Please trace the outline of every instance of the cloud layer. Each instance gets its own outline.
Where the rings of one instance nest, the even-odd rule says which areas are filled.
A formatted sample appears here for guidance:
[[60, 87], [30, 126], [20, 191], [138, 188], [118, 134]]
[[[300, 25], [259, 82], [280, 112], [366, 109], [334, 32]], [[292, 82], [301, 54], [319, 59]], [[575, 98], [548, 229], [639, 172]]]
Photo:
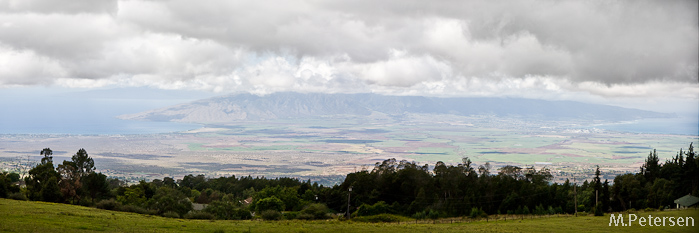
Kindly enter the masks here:
[[[163, 1], [107, 0], [98, 1], [0, 0], [0, 87], [50, 85], [71, 87], [144, 86], [168, 89], [192, 89], [225, 92], [271, 93], [277, 91], [323, 92], [371, 92], [391, 94], [416, 94], [441, 96], [496, 95], [532, 97], [578, 95], [644, 97], [675, 95], [686, 98], [698, 98], [699, 46], [699, 22], [697, 1], [564, 1], [533, 0], [517, 1], [405, 1], [281, 1], [277, 2], [209, 0], [195, 3], [182, 0]], [[675, 94], [652, 90], [675, 90]]]

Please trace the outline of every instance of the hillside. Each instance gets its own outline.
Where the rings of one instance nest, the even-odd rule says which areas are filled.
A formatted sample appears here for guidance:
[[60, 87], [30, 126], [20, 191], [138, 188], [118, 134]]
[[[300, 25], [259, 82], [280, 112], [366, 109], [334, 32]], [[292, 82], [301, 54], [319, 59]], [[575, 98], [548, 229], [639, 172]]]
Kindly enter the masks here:
[[[637, 224], [627, 227], [609, 227], [609, 216], [595, 217], [590, 216], [580, 217], [563, 217], [541, 218], [501, 221], [480, 221], [472, 223], [463, 222], [453, 223], [449, 220], [442, 220], [443, 223], [424, 222], [417, 224], [411, 222], [395, 223], [363, 223], [333, 220], [323, 221], [294, 221], [218, 220], [187, 220], [104, 210], [74, 205], [12, 200], [0, 198], [0, 232], [384, 232], [382, 233], [411, 231], [418, 232], [695, 232], [698, 226], [690, 227], [643, 227]], [[683, 210], [685, 211], [637, 212], [638, 216], [650, 215], [659, 217], [676, 216], [699, 218], [699, 213], [695, 210]]]
[[515, 98], [443, 98], [408, 96], [386, 96], [374, 94], [363, 94], [275, 93], [264, 96], [248, 94], [239, 94], [216, 97], [139, 113], [118, 116], [122, 119], [154, 121], [171, 121], [200, 123], [305, 118], [343, 116], [358, 116], [363, 117], [375, 114], [393, 116], [399, 116], [407, 114], [448, 114], [460, 116], [479, 115], [530, 117], [545, 120], [564, 120], [577, 119], [615, 121], [632, 120], [646, 118], [661, 118], [674, 116], [670, 114], [618, 107], [569, 101], [551, 101]]

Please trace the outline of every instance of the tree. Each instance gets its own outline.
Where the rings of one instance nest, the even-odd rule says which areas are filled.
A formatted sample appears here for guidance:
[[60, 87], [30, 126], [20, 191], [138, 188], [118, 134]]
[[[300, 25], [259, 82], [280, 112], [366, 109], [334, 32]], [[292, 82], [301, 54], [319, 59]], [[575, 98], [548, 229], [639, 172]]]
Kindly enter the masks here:
[[175, 212], [182, 216], [186, 214], [192, 210], [192, 204], [188, 198], [183, 193], [178, 190], [168, 187], [160, 187], [156, 192], [152, 199], [153, 201], [152, 208], [157, 209], [159, 214], [162, 214], [170, 211]]
[[[25, 177], [25, 181], [29, 199], [39, 201], [52, 201], [59, 199], [51, 197], [57, 192], [60, 196], [60, 191], [57, 184], [60, 177], [58, 173], [54, 169], [52, 162], [48, 162], [43, 164], [38, 164], [28, 172], [28, 176]], [[50, 196], [50, 200], [43, 199], [43, 189], [45, 189], [52, 178], [55, 184], [55, 188], [52, 183], [48, 186], [51, 190], [46, 191], [46, 194]]]
[[656, 150], [655, 149], [651, 152], [650, 152], [644, 163], [641, 168], [641, 172], [646, 179], [646, 181], [652, 183], [660, 174], [660, 168], [659, 161]]
[[55, 176], [51, 176], [44, 184], [40, 192], [41, 198], [43, 201], [50, 202], [62, 202], [63, 197], [62, 197], [59, 186], [58, 185], [58, 180]]
[[75, 202], [76, 198], [79, 202], [80, 198], [79, 191], [82, 186], [81, 181], [81, 177], [77, 173], [77, 169], [71, 165], [74, 164], [65, 160], [63, 163], [56, 168], [61, 178], [59, 182], [59, 185], [61, 192], [65, 198], [68, 198]]
[[48, 163], [52, 163], [52, 150], [49, 148], [44, 148], [40, 153], [40, 155], [44, 155], [44, 158], [41, 159], [41, 163], [44, 164]]
[[284, 202], [275, 196], [271, 196], [271, 197], [264, 198], [256, 201], [254, 204], [254, 209], [257, 211], [261, 212], [267, 210], [271, 210], [282, 211], [285, 209]]
[[230, 220], [243, 220], [252, 218], [250, 211], [240, 207], [238, 202], [219, 201], [212, 201], [203, 211], [213, 214], [217, 219]]
[[96, 197], [110, 193], [109, 192], [109, 184], [106, 175], [99, 173], [92, 172], [88, 175], [82, 179], [84, 189], [85, 189], [90, 196], [93, 203], [94, 203]]
[[88, 156], [88, 154], [85, 149], [81, 148], [76, 154], [72, 156], [72, 161], [73, 165], [75, 168], [79, 177], [83, 177], [94, 171], [95, 167], [94, 166], [94, 160]]

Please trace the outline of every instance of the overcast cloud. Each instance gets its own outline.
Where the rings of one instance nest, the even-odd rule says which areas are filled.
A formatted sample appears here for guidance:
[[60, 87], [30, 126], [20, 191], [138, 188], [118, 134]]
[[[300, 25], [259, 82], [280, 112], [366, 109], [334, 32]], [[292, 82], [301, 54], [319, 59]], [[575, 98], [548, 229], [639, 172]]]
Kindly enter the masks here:
[[364, 92], [442, 96], [515, 96], [533, 98], [575, 99], [581, 95], [596, 98], [626, 97], [683, 98], [699, 99], [699, 22], [697, 1], [548, 1], [544, 0], [502, 1], [249, 1], [210, 0], [200, 1], [0, 0], [0, 89], [22, 86], [99, 87], [120, 87], [143, 86], [155, 88], [201, 90], [225, 93], [236, 92], [269, 93], [279, 91], [320, 92]]

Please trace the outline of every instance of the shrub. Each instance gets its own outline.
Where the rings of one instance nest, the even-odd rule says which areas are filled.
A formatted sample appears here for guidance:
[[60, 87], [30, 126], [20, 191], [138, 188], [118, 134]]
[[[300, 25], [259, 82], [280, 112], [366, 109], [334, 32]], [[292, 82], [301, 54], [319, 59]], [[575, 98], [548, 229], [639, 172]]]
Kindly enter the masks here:
[[390, 206], [383, 201], [379, 201], [372, 205], [363, 204], [357, 209], [356, 214], [358, 216], [368, 216], [386, 213], [393, 213], [393, 212]]
[[265, 220], [280, 220], [282, 216], [280, 212], [276, 210], [266, 210], [261, 212], [261, 217]]
[[231, 202], [213, 201], [202, 211], [213, 214], [217, 219], [226, 220], [240, 220], [251, 219], [252, 217], [250, 213], [247, 209], [238, 207], [237, 205]]
[[258, 200], [254, 203], [255, 209], [258, 211], [272, 210], [276, 210], [278, 212], [284, 210], [285, 208], [284, 202], [275, 196], [271, 196], [273, 197], [269, 197]]
[[252, 216], [250, 211], [246, 209], [240, 208], [241, 209], [237, 209], [234, 211], [235, 215], [234, 216], [236, 220], [243, 220], [252, 219]]
[[293, 219], [297, 219], [297, 216], [300, 214], [297, 212], [285, 212], [287, 213], [283, 213], [284, 220], [285, 219], [291, 220]]
[[438, 219], [440, 217], [440, 213], [439, 212], [434, 210], [430, 210], [427, 215], [427, 217], [434, 220], [434, 219]]
[[163, 217], [172, 218], [179, 218], [180, 216], [179, 214], [173, 211], [168, 211], [162, 214]]
[[7, 196], [9, 197], [7, 198], [17, 200], [27, 201], [28, 199], [24, 194], [20, 193], [13, 193]]
[[427, 213], [424, 211], [420, 211], [422, 212], [417, 212], [411, 216], [414, 218], [417, 219], [423, 219], [427, 218]]
[[183, 216], [184, 218], [189, 219], [207, 219], [211, 220], [215, 218], [216, 217], [212, 214], [207, 212], [199, 211], [191, 211]]
[[[327, 215], [329, 211], [328, 207], [324, 204], [311, 204], [307, 206], [300, 212], [300, 213], [304, 215], [308, 215], [312, 218], [309, 219], [326, 219], [330, 217]], [[307, 220], [307, 217], [303, 217], [306, 218]]]
[[379, 215], [366, 216], [362, 216], [353, 218], [352, 221], [363, 222], [369, 222], [373, 223], [384, 222], [396, 222], [407, 221], [411, 221], [411, 219], [406, 217], [390, 214], [377, 214]]
[[604, 216], [604, 211], [601, 209], [603, 208], [601, 204], [599, 203], [593, 207], [591, 211], [592, 212], [594, 213], [594, 216]]
[[110, 200], [103, 200], [97, 203], [96, 206], [97, 208], [102, 209], [111, 210], [115, 210], [119, 209], [120, 205], [120, 204], [113, 199], [108, 199]]
[[563, 207], [559, 206], [554, 209], [555, 213], [561, 214], [565, 213], [562, 208]]
[[301, 213], [296, 216], [296, 219], [303, 220], [311, 220], [315, 219], [313, 215], [305, 213]]
[[472, 208], [470, 213], [469, 217], [474, 218], [483, 217], [487, 217], [487, 214], [480, 208], [474, 208], [476, 207]]

